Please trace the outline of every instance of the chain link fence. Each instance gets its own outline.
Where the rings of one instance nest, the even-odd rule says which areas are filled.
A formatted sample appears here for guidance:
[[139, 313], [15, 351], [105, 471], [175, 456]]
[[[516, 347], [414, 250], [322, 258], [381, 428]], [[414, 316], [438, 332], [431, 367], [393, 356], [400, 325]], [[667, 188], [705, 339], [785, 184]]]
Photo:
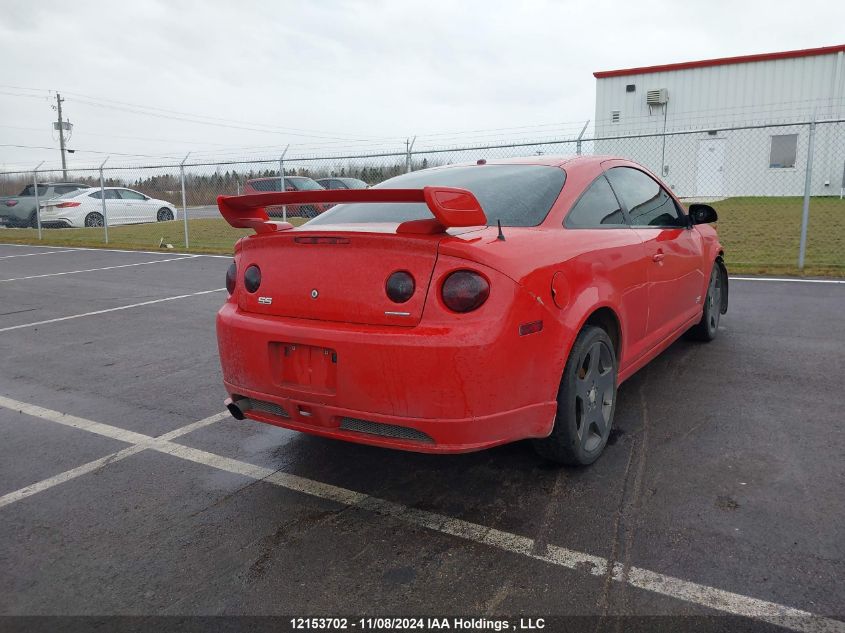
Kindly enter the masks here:
[[[99, 168], [41, 171], [0, 172], [0, 196], [17, 196], [37, 184], [42, 196], [56, 195], [48, 184], [63, 182], [119, 188], [120, 194], [109, 194], [88, 212], [103, 217], [79, 223], [89, 227], [60, 229], [43, 214], [44, 226], [39, 228], [37, 216], [24, 218], [31, 229], [0, 230], [0, 241], [23, 241], [36, 238], [50, 242], [85, 245], [106, 244], [120, 247], [189, 249], [199, 252], [230, 252], [235, 239], [250, 232], [231, 228], [218, 216], [216, 196], [279, 189], [279, 173], [284, 172], [287, 186], [302, 186], [302, 177], [316, 180], [351, 178], [372, 185], [405, 172], [450, 164], [529, 156], [590, 154], [613, 155], [633, 159], [656, 173], [683, 201], [704, 201], [715, 207], [719, 215], [718, 228], [731, 270], [743, 272], [845, 274], [845, 121], [840, 119], [809, 121], [544, 141], [536, 141], [457, 147], [404, 147], [381, 153], [346, 153], [320, 156], [300, 155], [210, 163], [186, 159], [180, 163], [136, 166], [105, 164]], [[118, 198], [128, 189], [148, 196], [147, 215], [132, 214], [132, 202]], [[294, 224], [306, 221], [316, 210], [303, 205], [285, 210]], [[10, 211], [0, 197], [0, 223]]]

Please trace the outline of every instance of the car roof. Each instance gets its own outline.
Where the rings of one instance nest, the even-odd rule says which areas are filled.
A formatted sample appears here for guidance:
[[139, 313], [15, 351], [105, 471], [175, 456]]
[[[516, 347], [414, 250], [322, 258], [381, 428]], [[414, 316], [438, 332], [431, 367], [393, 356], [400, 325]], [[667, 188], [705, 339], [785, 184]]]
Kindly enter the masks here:
[[[565, 165], [571, 167], [584, 165], [585, 166], [621, 158], [614, 156], [607, 155], [567, 156], [544, 155], [540, 156], [534, 156], [494, 159], [479, 159], [485, 161], [480, 164], [494, 165], [499, 164], [508, 165], [519, 164], [545, 166], [562, 167]], [[475, 165], [479, 164], [477, 161], [444, 166], [443, 168]]]

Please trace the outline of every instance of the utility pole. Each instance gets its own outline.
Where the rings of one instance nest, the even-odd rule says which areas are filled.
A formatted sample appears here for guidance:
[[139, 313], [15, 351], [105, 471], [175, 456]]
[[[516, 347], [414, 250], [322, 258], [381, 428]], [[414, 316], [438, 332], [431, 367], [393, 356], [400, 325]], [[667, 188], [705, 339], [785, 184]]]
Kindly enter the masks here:
[[57, 127], [59, 135], [63, 178], [66, 182], [67, 178], [66, 157], [65, 155], [66, 149], [65, 150], [64, 124], [62, 116], [62, 104], [64, 100], [61, 97], [59, 93], [56, 94], [58, 118]]
[[415, 135], [413, 138], [414, 139], [406, 138], [406, 173], [410, 173], [412, 170], [412, 152], [416, 137]]

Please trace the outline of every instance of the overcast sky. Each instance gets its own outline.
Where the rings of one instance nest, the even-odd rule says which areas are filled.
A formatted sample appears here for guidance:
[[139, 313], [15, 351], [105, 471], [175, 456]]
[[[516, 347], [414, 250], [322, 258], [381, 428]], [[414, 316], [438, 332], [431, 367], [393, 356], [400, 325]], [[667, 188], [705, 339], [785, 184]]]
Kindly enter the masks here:
[[594, 71], [747, 54], [842, 44], [845, 39], [845, 3], [827, 0], [781, 3], [710, 0], [613, 2], [473, 1], [225, 1], [109, 2], [53, 0], [0, 0], [0, 168], [58, 163], [58, 150], [9, 147], [15, 145], [51, 148], [59, 145], [51, 126], [56, 90], [65, 96], [64, 114], [74, 125], [69, 163], [77, 166], [96, 164], [108, 154], [122, 163], [154, 162], [167, 155], [234, 157], [273, 152], [289, 143], [300, 153], [333, 152], [349, 148], [400, 147], [406, 136], [419, 135], [418, 145], [562, 134], [594, 116]]

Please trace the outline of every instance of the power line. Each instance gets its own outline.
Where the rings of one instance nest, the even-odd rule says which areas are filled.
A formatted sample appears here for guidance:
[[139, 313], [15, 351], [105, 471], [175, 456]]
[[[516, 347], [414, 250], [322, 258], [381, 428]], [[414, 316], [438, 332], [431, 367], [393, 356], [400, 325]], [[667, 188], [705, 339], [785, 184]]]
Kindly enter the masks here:
[[326, 135], [326, 138], [335, 138], [341, 140], [351, 140], [350, 135], [345, 133], [321, 130], [316, 130], [266, 124], [190, 113], [151, 106], [147, 106], [71, 92], [65, 93], [86, 99], [99, 101], [105, 104], [115, 104], [132, 108], [182, 116], [213, 121], [273, 129], [289, 132], [307, 133], [311, 135]]
[[[130, 157], [155, 158], [172, 158], [182, 156], [182, 153], [174, 154], [162, 154], [156, 155], [123, 153], [111, 151], [105, 151], [81, 149], [67, 150], [72, 153], [85, 153], [103, 155], [110, 155]], [[39, 146], [31, 145], [9, 144], [0, 144], [0, 147], [8, 147], [24, 149], [28, 149], [49, 150], [53, 151], [60, 148], [53, 146]]]
[[[97, 107], [108, 108], [139, 114], [153, 115], [155, 112], [159, 118], [173, 118], [163, 115], [177, 115], [175, 120], [189, 120], [196, 123], [207, 121], [213, 121], [240, 126], [248, 126], [261, 129], [257, 131], [276, 130], [294, 135], [305, 136], [316, 138], [322, 137], [340, 140], [352, 141], [359, 140], [346, 133], [332, 132], [291, 127], [286, 127], [224, 118], [186, 112], [116, 100], [64, 90], [64, 94], [82, 98], [73, 101]], [[37, 88], [27, 88], [19, 86], [0, 85], [0, 88], [5, 88], [52, 94], [52, 90]], [[13, 96], [34, 97], [41, 97], [38, 95], [0, 92], [0, 94], [9, 94]]]

